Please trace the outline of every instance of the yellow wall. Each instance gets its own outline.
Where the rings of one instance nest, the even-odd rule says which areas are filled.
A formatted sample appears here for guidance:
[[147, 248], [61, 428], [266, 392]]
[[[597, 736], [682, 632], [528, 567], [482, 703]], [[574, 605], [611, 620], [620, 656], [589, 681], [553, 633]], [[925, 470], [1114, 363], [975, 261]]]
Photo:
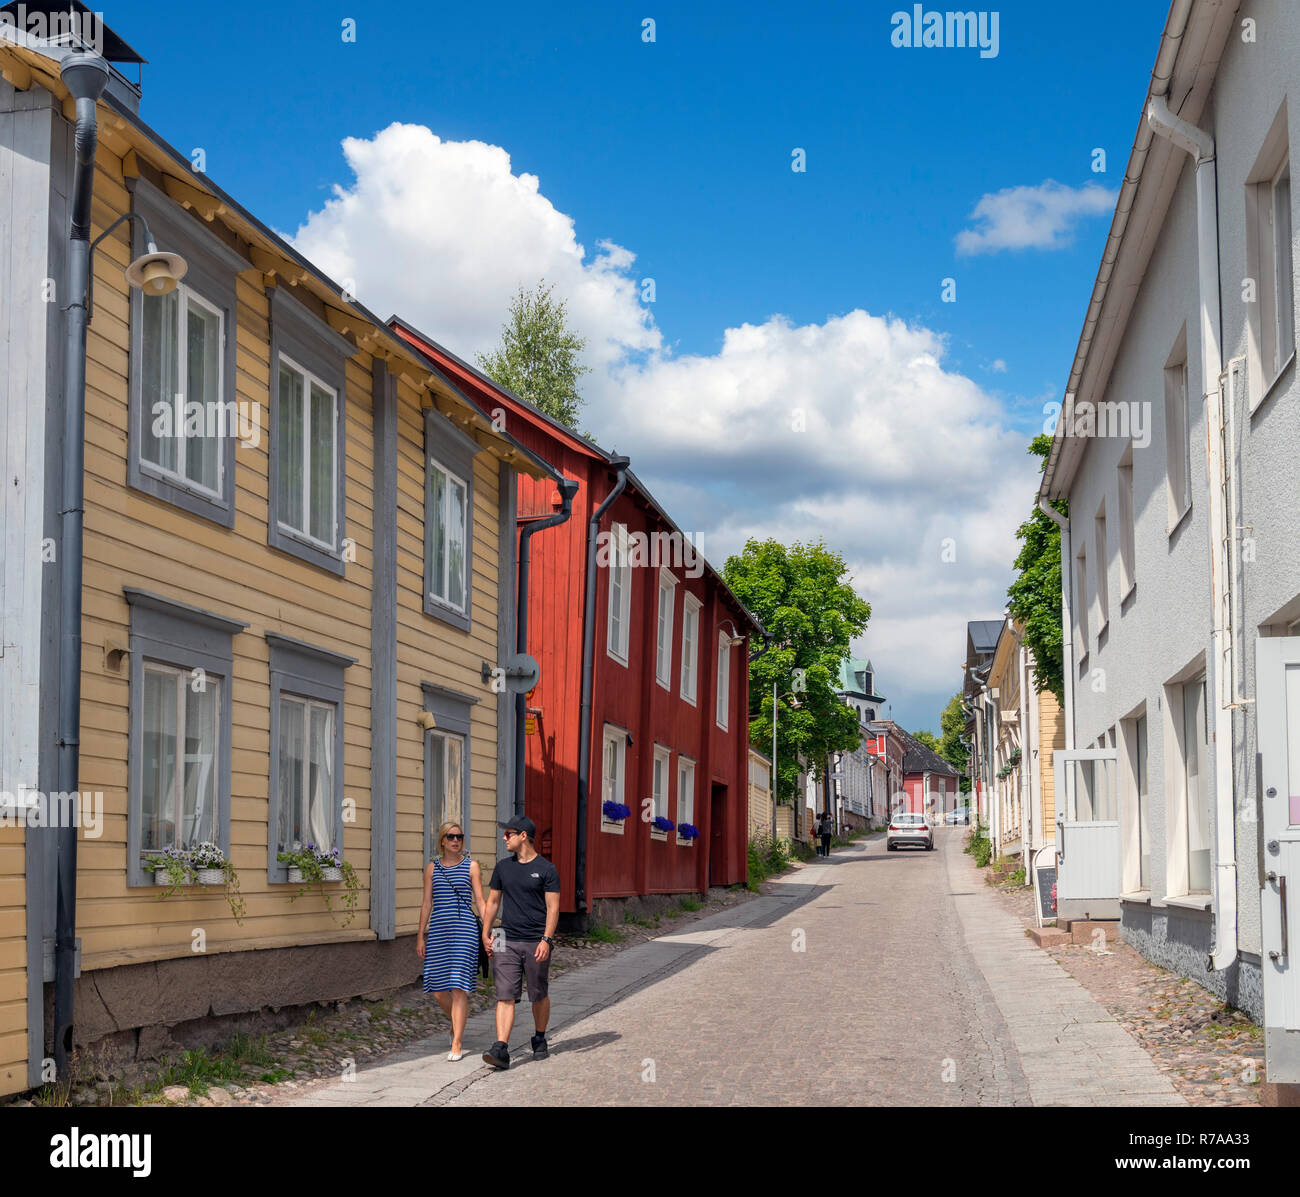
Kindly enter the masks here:
[[1065, 732], [1063, 712], [1054, 695], [1049, 691], [1045, 691], [1038, 696], [1039, 714], [1041, 782], [1044, 828], [1047, 838], [1054, 839], [1055, 831], [1054, 775], [1052, 751], [1065, 748]]
[[0, 1097], [27, 1089], [27, 1074], [26, 963], [24, 829], [20, 827], [0, 827]]
[[[262, 433], [258, 447], [236, 446], [235, 528], [229, 530], [127, 488], [129, 301], [123, 273], [129, 250], [124, 229], [102, 245], [95, 262], [95, 310], [87, 348], [86, 486], [81, 785], [104, 793], [104, 832], [79, 846], [78, 925], [85, 969], [190, 953], [192, 929], [203, 926], [209, 950], [369, 937], [370, 815], [370, 599], [372, 584], [372, 359], [360, 350], [348, 363], [346, 383], [346, 535], [354, 541], [356, 558], [339, 578], [268, 546], [269, 412], [268, 302], [261, 272], [249, 268], [237, 285], [236, 399], [260, 405]], [[243, 926], [237, 926], [219, 889], [207, 896], [159, 899], [152, 890], [126, 887], [129, 664], [107, 668], [102, 647], [107, 636], [127, 642], [131, 620], [122, 587], [133, 585], [250, 624], [234, 638], [230, 854], [248, 907]], [[480, 660], [496, 660], [498, 530], [496, 457], [480, 452], [475, 469], [473, 632], [467, 636], [423, 614], [424, 427], [417, 390], [405, 382], [399, 387], [398, 574], [398, 931], [414, 930], [421, 899], [424, 781], [421, 680], [433, 681], [483, 698], [474, 708], [471, 751], [474, 851], [486, 861], [495, 854], [496, 700], [480, 680]], [[355, 918], [343, 932], [315, 894], [289, 903], [295, 887], [267, 884], [270, 693], [267, 631], [279, 632], [357, 659], [346, 671], [344, 793], [355, 804], [356, 820], [345, 824], [343, 852], [359, 873], [362, 889]], [[120, 161], [100, 144], [92, 237], [130, 206]]]

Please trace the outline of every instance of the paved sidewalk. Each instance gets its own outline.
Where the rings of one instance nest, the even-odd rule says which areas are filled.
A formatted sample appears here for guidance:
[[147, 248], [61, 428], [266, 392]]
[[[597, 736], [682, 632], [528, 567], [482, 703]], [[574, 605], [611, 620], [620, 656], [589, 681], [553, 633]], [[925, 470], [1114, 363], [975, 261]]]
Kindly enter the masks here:
[[[685, 967], [747, 929], [769, 924], [818, 894], [828, 865], [806, 866], [773, 892], [693, 923], [689, 931], [667, 934], [565, 976], [563, 985], [552, 986], [548, 1037]], [[420, 1040], [374, 1064], [358, 1068], [352, 1081], [323, 1082], [289, 1104], [297, 1106], [401, 1106], [446, 1104], [475, 1081], [493, 1073], [480, 1057], [496, 1038], [493, 1008], [469, 1018], [464, 1036], [465, 1056], [459, 1062], [448, 1061], [449, 1044], [443, 1034]], [[531, 1060], [530, 1039], [533, 1032], [531, 1008], [526, 999], [519, 1003], [510, 1044], [513, 1066], [517, 1060]]]
[[1003, 906], [985, 884], [982, 872], [960, 848], [965, 837], [948, 837], [943, 849], [966, 944], [991, 988], [1017, 1052], [1034, 1105], [1105, 1106], [1180, 1106], [1188, 1104], [1141, 1046], [1090, 993], [1047, 954], [1030, 941], [1020, 920]]

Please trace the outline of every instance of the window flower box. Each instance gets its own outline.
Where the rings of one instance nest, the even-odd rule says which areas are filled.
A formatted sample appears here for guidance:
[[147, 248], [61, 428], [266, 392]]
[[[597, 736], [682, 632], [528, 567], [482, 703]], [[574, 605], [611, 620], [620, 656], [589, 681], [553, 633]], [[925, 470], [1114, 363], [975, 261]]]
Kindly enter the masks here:
[[665, 833], [675, 830], [675, 825], [672, 820], [661, 816], [656, 816], [652, 821], [652, 827], [656, 830]]
[[632, 813], [630, 807], [623, 804], [611, 801], [605, 801], [602, 806], [602, 812], [605, 818], [612, 822], [621, 822], [629, 818]]
[[699, 838], [699, 830], [692, 824], [683, 822], [678, 824], [676, 828], [679, 839], [690, 841], [695, 840]]

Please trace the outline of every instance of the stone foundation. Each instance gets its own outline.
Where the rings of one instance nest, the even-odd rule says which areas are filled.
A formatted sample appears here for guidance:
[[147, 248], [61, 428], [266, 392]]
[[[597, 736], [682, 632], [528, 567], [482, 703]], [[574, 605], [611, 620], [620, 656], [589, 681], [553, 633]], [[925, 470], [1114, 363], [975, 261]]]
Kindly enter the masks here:
[[[380, 999], [417, 982], [422, 972], [413, 934], [388, 941], [367, 941], [191, 956], [85, 972], [75, 981], [74, 1048], [86, 1061], [110, 1057], [118, 1064], [158, 1057], [201, 1046], [212, 1047], [239, 1032], [260, 1033], [282, 1028], [301, 1019], [312, 1006], [331, 1006], [353, 998]], [[53, 984], [45, 985], [46, 1028], [53, 1025]]]

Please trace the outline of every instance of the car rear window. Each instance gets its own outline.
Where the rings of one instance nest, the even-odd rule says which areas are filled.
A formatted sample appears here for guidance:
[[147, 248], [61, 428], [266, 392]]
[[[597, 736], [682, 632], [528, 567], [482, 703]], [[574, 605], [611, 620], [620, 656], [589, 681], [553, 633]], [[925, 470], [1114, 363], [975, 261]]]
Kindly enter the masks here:
[[894, 820], [897, 824], [922, 824], [926, 822], [925, 816], [917, 813], [895, 815]]

